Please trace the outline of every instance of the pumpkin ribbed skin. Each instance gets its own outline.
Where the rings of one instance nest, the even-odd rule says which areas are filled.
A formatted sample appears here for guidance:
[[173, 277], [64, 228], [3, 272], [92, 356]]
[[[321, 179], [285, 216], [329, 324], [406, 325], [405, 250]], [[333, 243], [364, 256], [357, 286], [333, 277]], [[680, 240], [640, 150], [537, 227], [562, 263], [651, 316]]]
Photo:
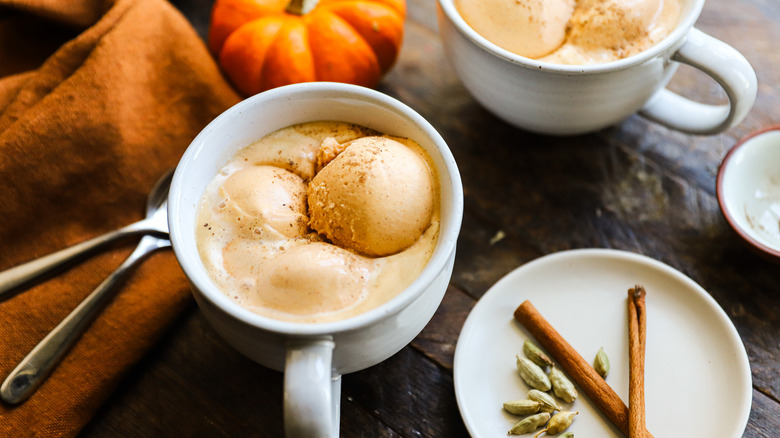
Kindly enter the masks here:
[[217, 0], [212, 11], [209, 44], [225, 73], [242, 93], [250, 95], [272, 88], [293, 83], [316, 81], [334, 81], [373, 87], [394, 62], [401, 47], [406, 4], [404, 0], [320, 0], [315, 8], [303, 16], [284, 12], [289, 0]]

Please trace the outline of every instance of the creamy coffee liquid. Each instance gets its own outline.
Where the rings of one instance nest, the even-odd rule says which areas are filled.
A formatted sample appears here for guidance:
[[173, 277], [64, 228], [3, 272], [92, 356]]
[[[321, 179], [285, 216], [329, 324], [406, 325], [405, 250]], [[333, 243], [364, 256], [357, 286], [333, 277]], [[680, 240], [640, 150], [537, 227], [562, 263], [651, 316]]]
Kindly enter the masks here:
[[454, 0], [461, 17], [477, 32], [496, 45], [519, 55], [551, 63], [577, 65], [597, 64], [613, 61], [637, 54], [649, 48], [663, 39], [676, 27], [680, 14], [680, 0]]
[[[289, 127], [270, 134], [238, 152], [211, 181], [200, 202], [196, 237], [201, 258], [212, 279], [225, 294], [240, 305], [256, 313], [281, 320], [312, 323], [340, 320], [365, 312], [386, 302], [406, 288], [421, 272], [431, 255], [437, 239], [439, 223], [439, 192], [433, 164], [423, 149], [411, 140], [380, 135], [366, 128], [341, 122], [313, 122]], [[395, 236], [390, 232], [379, 244], [359, 233], [364, 225], [374, 240], [378, 230], [398, 230], [406, 240], [389, 244]], [[361, 157], [360, 153], [375, 156], [374, 167], [369, 167], [370, 159], [349, 160], [349, 155]], [[392, 254], [381, 256], [367, 255], [372, 245]], [[310, 205], [309, 197], [333, 193], [334, 198], [326, 197]], [[413, 216], [417, 212], [417, 222], [406, 227], [403, 218]], [[402, 172], [408, 168], [423, 176], [418, 180]], [[375, 215], [388, 216], [390, 222], [375, 221]], [[394, 193], [408, 193], [400, 200], [391, 198]], [[318, 218], [317, 224], [312, 225], [310, 214]], [[414, 209], [397, 216], [406, 207]], [[348, 211], [337, 207], [350, 204]], [[420, 211], [420, 206], [430, 206], [429, 210]]]

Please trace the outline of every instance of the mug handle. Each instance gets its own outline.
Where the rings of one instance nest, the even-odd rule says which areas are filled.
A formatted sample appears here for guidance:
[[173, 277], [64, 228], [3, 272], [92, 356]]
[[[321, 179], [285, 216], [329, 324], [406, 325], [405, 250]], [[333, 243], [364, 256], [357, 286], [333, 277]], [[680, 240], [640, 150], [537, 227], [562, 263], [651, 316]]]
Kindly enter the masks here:
[[341, 376], [331, 372], [332, 354], [335, 344], [331, 338], [322, 339], [292, 340], [287, 343], [286, 363], [284, 377], [284, 425], [286, 438], [337, 438], [339, 430]]
[[731, 46], [696, 29], [692, 28], [682, 46], [672, 55], [671, 60], [690, 65], [706, 73], [718, 82], [725, 91], [729, 100], [729, 104], [721, 105], [710, 105], [692, 101], [666, 89], [659, 90], [639, 112], [643, 116], [669, 128], [692, 134], [715, 134], [726, 130], [742, 121], [754, 103], [757, 92], [757, 81], [755, 72], [744, 56]]

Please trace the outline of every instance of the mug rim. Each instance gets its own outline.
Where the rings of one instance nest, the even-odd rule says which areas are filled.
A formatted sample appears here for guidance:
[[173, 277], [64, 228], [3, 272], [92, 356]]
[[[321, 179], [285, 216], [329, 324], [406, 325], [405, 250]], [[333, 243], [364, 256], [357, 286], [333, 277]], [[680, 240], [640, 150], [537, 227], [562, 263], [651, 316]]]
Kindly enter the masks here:
[[462, 35], [482, 50], [500, 59], [522, 67], [557, 74], [598, 74], [626, 69], [643, 63], [674, 47], [677, 42], [684, 38], [694, 25], [702, 10], [705, 0], [692, 0], [693, 4], [684, 19], [680, 20], [674, 30], [657, 44], [637, 54], [617, 60], [598, 64], [568, 65], [541, 61], [516, 54], [498, 46], [484, 37], [473, 29], [462, 17], [455, 6], [455, 0], [437, 0], [438, 4], [446, 17]]
[[[325, 336], [360, 329], [398, 313], [425, 292], [445, 268], [448, 260], [454, 252], [462, 220], [463, 204], [462, 182], [455, 160], [446, 142], [428, 121], [404, 103], [379, 91], [351, 84], [324, 82], [309, 82], [278, 87], [247, 98], [224, 111], [205, 127], [193, 140], [176, 166], [169, 194], [169, 220], [170, 238], [175, 255], [184, 273], [192, 284], [193, 293], [198, 293], [227, 315], [251, 326], [282, 335], [293, 337]], [[371, 103], [396, 113], [421, 130], [433, 145], [434, 153], [438, 153], [444, 165], [437, 169], [440, 183], [449, 182], [452, 199], [452, 205], [447, 217], [442, 213], [438, 238], [432, 254], [422, 271], [413, 282], [388, 301], [374, 308], [345, 319], [319, 323], [306, 323], [280, 320], [255, 313], [237, 304], [221, 291], [208, 274], [198, 253], [191, 254], [181, 249], [185, 241], [195, 239], [195, 223], [189, 229], [186, 223], [179, 226], [182, 208], [198, 209], [198, 205], [184, 205], [181, 196], [189, 165], [199, 157], [201, 150], [208, 147], [205, 138], [212, 132], [220, 129], [232, 118], [242, 113], [262, 112], [263, 103], [281, 98], [289, 101], [317, 96], [321, 98], [335, 92], [342, 98]]]

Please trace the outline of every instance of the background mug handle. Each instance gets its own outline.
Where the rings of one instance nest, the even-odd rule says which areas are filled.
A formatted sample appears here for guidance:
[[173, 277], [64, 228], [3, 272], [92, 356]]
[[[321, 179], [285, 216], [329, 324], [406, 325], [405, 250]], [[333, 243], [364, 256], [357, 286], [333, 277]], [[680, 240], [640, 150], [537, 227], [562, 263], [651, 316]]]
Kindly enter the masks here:
[[331, 338], [292, 340], [287, 343], [287, 348], [284, 378], [284, 425], [286, 438], [338, 438], [339, 431], [341, 375], [333, 375], [331, 370], [332, 354], [335, 344]]
[[692, 28], [682, 46], [672, 55], [671, 60], [690, 65], [704, 72], [716, 80], [725, 91], [729, 100], [729, 104], [721, 105], [710, 105], [692, 101], [666, 89], [659, 90], [639, 112], [643, 116], [669, 128], [692, 134], [715, 134], [726, 130], [742, 121], [754, 103], [757, 92], [757, 81], [755, 72], [744, 56], [731, 46], [696, 29]]

